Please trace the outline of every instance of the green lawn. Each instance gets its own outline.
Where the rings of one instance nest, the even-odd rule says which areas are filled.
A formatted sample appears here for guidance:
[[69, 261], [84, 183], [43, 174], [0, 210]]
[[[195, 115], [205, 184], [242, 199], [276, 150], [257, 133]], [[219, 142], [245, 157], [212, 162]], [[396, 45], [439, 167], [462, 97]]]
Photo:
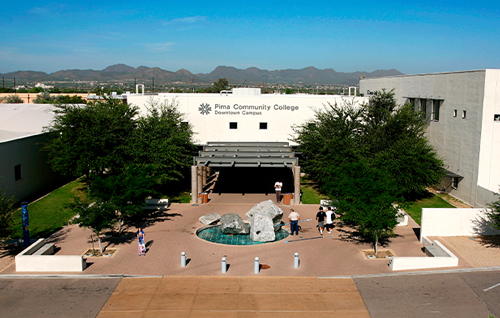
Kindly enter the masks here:
[[315, 187], [315, 184], [311, 183], [302, 183], [301, 187], [302, 193], [302, 203], [305, 204], [320, 204], [320, 200], [323, 199], [327, 199], [329, 198], [325, 196], [320, 194], [319, 193]]
[[[84, 193], [85, 185], [81, 180], [76, 180], [56, 190], [39, 200], [28, 205], [29, 219], [29, 228], [31, 238], [47, 237], [57, 230], [68, 224], [68, 221], [76, 214], [66, 207], [74, 195], [81, 195]], [[14, 224], [15, 230], [13, 238], [22, 238], [22, 232], [21, 209], [15, 212]]]
[[404, 206], [404, 210], [412, 217], [414, 221], [421, 225], [421, 218], [422, 208], [455, 208], [455, 207], [440, 197], [429, 193], [430, 194], [423, 198], [410, 203]]
[[169, 202], [172, 203], [190, 203], [191, 201], [191, 197], [190, 193], [186, 191], [187, 192], [184, 192], [175, 197], [171, 198], [169, 198]]

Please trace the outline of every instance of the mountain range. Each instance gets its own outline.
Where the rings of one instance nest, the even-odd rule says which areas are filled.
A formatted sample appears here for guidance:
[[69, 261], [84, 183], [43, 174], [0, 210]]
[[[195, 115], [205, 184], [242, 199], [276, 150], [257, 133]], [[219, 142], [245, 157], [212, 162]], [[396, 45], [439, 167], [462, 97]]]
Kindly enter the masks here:
[[194, 74], [184, 68], [174, 72], [155, 67], [140, 66], [136, 68], [122, 64], [116, 64], [101, 70], [83, 70], [75, 69], [58, 71], [50, 74], [37, 71], [20, 71], [0, 74], [4, 79], [14, 79], [29, 82], [67, 81], [132, 82], [150, 82], [153, 77], [156, 84], [181, 83], [189, 84], [193, 83], [202, 84], [209, 84], [221, 78], [226, 78], [230, 84], [235, 85], [262, 83], [301, 84], [338, 85], [355, 85], [359, 83], [360, 75], [369, 78], [402, 75], [404, 74], [394, 69], [386, 70], [378, 70], [371, 72], [337, 72], [333, 69], [318, 69], [312, 66], [301, 69], [289, 69], [269, 71], [253, 67], [243, 69], [227, 66], [219, 66], [211, 72], [206, 74], [202, 73]]

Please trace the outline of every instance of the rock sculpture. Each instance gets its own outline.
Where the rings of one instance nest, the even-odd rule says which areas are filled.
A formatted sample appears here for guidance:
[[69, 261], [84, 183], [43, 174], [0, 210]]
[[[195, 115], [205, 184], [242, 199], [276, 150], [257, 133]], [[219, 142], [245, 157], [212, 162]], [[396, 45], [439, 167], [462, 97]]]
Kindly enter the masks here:
[[212, 213], [200, 217], [199, 220], [202, 224], [207, 225], [211, 225], [216, 223], [220, 220], [221, 216], [217, 213]]
[[246, 213], [246, 217], [251, 223], [250, 238], [255, 241], [267, 242], [274, 241], [276, 237], [275, 234], [281, 227], [276, 225], [280, 225], [283, 214], [282, 209], [277, 206], [270, 200], [264, 201], [257, 204]]
[[236, 213], [227, 213], [229, 214], [224, 214], [220, 219], [223, 234], [241, 234], [248, 235], [250, 231], [249, 229], [249, 225], [245, 223], [244, 222], [242, 218]]

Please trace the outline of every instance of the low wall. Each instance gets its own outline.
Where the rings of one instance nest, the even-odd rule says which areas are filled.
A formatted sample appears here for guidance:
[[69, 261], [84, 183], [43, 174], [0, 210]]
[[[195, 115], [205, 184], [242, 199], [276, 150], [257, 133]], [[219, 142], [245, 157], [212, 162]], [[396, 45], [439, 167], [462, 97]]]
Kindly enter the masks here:
[[402, 270], [406, 270], [427, 269], [432, 268], [453, 267], [458, 266], [458, 258], [450, 251], [438, 241], [434, 241], [433, 245], [438, 248], [444, 251], [448, 256], [442, 257], [395, 257], [389, 262], [390, 268], [394, 271]]
[[420, 242], [422, 242], [422, 238], [432, 236], [462, 236], [485, 235], [499, 235], [500, 231], [496, 230], [492, 227], [484, 209], [476, 209], [442, 208], [423, 208], [421, 219]]
[[15, 257], [16, 271], [19, 272], [66, 272], [83, 271], [86, 267], [86, 260], [80, 255], [31, 255], [45, 244], [45, 239], [39, 239]]

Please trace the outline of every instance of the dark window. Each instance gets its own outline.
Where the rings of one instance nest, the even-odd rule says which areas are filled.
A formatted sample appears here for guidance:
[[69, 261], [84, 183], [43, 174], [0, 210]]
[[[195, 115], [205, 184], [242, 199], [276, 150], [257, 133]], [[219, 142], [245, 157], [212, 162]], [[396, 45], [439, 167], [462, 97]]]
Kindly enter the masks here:
[[21, 179], [22, 179], [22, 177], [21, 164], [14, 166], [15, 177], [15, 181], [17, 181]]
[[500, 114], [495, 114], [494, 117], [494, 121], [500, 121]]
[[458, 113], [457, 109], [455, 109], [454, 108], [453, 117], [457, 117]]
[[433, 100], [433, 120], [438, 121], [439, 121], [440, 102], [439, 100]]
[[260, 122], [259, 127], [259, 129], [263, 130], [267, 130], [267, 122]]
[[230, 122], [229, 124], [229, 128], [232, 129], [237, 129], [237, 122]]
[[420, 111], [424, 113], [425, 115], [426, 113], [426, 101], [427, 103], [426, 99], [421, 99], [420, 102]]
[[463, 110], [462, 117], [462, 119], [466, 119], [467, 112], [465, 111], [467, 110]]
[[452, 188], [456, 189], [458, 188], [459, 178], [457, 177], [453, 177], [452, 180]]

